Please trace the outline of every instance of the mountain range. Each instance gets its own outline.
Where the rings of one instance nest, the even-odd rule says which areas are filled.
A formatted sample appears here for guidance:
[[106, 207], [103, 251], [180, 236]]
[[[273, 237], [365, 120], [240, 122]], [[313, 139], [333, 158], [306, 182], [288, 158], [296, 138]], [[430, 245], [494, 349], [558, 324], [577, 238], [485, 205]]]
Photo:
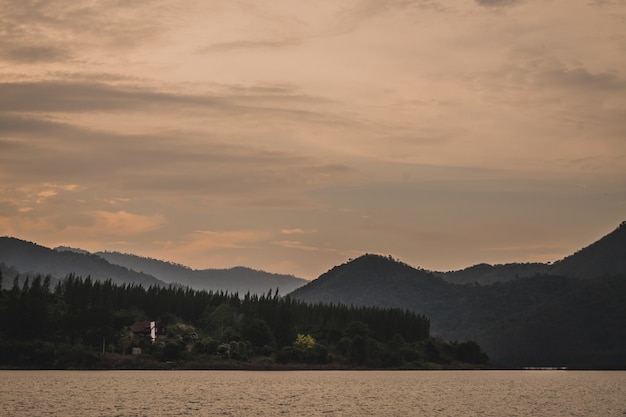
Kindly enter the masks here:
[[18, 275], [23, 278], [26, 274], [49, 274], [60, 279], [70, 273], [99, 280], [110, 279], [114, 282], [141, 285], [181, 285], [193, 288], [218, 291], [264, 293], [279, 288], [280, 293], [301, 301], [405, 309], [429, 316], [432, 335], [449, 340], [474, 340], [487, 352], [493, 364], [501, 366], [568, 366], [590, 368], [626, 368], [626, 221], [612, 232], [581, 250], [554, 263], [513, 263], [497, 265], [479, 264], [458, 271], [438, 272], [416, 268], [387, 256], [367, 254], [335, 267], [311, 282], [288, 275], [280, 275], [244, 268], [195, 270], [178, 264], [116, 252], [90, 252], [64, 247], [52, 249], [14, 238], [0, 237], [0, 266], [6, 287], [11, 285], [10, 278]]
[[[63, 278], [71, 273], [84, 277], [90, 276], [94, 280], [105, 280], [109, 279], [116, 284], [135, 284], [144, 286], [157, 285], [166, 285], [164, 282], [151, 275], [131, 270], [123, 266], [112, 264], [99, 256], [82, 251], [74, 250], [56, 250], [15, 238], [5, 237], [0, 237], [0, 264], [4, 265], [2, 269], [3, 276], [13, 278], [16, 274], [6, 275], [9, 270], [17, 271], [20, 275], [48, 274], [57, 279]], [[4, 286], [11, 285], [5, 278]]]
[[402, 308], [423, 314], [430, 318], [432, 334], [451, 340], [475, 340], [490, 356], [492, 363], [503, 366], [570, 366], [590, 368], [599, 367], [626, 368], [626, 221], [607, 236], [554, 264], [534, 264], [478, 265], [459, 271], [441, 273], [415, 268], [389, 257], [366, 255], [334, 268], [289, 295], [293, 298], [308, 302], [340, 303], [354, 305]]
[[109, 279], [115, 284], [132, 284], [145, 286], [156, 285], [160, 286], [177, 285], [187, 286], [197, 290], [236, 292], [243, 295], [247, 293], [258, 294], [277, 291], [284, 295], [309, 281], [289, 275], [274, 274], [243, 267], [236, 267], [228, 269], [217, 269], [195, 270], [182, 265], [134, 255], [115, 252], [102, 252], [92, 253], [79, 249], [60, 246], [54, 249], [11, 237], [0, 237], [0, 268], [5, 278], [3, 283], [5, 287], [12, 285], [12, 278], [19, 274], [22, 281], [26, 275], [49, 274], [56, 279], [61, 279], [70, 274], [102, 281]]
[[140, 271], [154, 276], [167, 283], [180, 284], [198, 290], [224, 290], [232, 293], [237, 292], [242, 295], [246, 293], [259, 294], [278, 289], [279, 294], [284, 295], [307, 283], [307, 280], [290, 275], [276, 274], [240, 266], [227, 269], [209, 269], [197, 270], [178, 264], [135, 255], [116, 252], [97, 252], [94, 254], [113, 264], [124, 266], [135, 271]]

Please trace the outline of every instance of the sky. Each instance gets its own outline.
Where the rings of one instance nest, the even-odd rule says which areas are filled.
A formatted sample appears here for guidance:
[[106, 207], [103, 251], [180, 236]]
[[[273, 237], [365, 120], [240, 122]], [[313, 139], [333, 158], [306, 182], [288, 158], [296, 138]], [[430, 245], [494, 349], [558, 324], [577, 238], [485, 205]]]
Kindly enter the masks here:
[[414, 266], [442, 272], [479, 263], [553, 262], [608, 234], [626, 219], [626, 0], [312, 0], [305, 2], [278, 0], [138, 0], [0, 0], [0, 233], [51, 247], [62, 245], [94, 251], [111, 250], [172, 261], [198, 269], [243, 266], [312, 279], [337, 265], [368, 252], [388, 255]]

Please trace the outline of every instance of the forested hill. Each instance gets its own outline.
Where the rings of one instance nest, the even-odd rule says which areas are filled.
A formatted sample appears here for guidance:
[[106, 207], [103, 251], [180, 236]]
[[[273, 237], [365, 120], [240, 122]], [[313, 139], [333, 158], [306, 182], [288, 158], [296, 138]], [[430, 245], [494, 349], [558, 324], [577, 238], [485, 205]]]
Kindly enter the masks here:
[[[396, 306], [406, 308], [427, 303], [448, 287], [444, 281], [429, 271], [419, 270], [391, 258], [378, 255], [368, 254], [333, 268], [305, 286], [298, 289], [290, 294], [294, 298], [310, 302], [324, 302], [363, 305]], [[407, 294], [411, 294], [411, 302], [407, 304]]]
[[150, 274], [167, 283], [178, 283], [199, 290], [215, 291], [222, 290], [230, 292], [237, 292], [242, 295], [248, 293], [262, 294], [278, 288], [280, 294], [286, 294], [307, 283], [309, 281], [289, 275], [275, 274], [243, 267], [236, 267], [228, 269], [214, 269], [196, 270], [179, 264], [128, 254], [108, 252], [96, 252], [95, 254], [114, 264], [121, 265], [133, 270]]
[[626, 274], [588, 279], [541, 275], [485, 285], [458, 285], [449, 283], [432, 273], [378, 255], [366, 255], [329, 271], [307, 285], [293, 292], [290, 297], [308, 302], [343, 303], [353, 305], [404, 308], [430, 317], [432, 334], [448, 340], [474, 340], [485, 349], [494, 364], [504, 366], [626, 367]]
[[[58, 251], [26, 241], [9, 237], [0, 237], [0, 262], [13, 271], [17, 271], [22, 275], [48, 274], [57, 279], [63, 278], [71, 273], [85, 277], [89, 276], [95, 280], [111, 280], [115, 283], [137, 284], [146, 286], [155, 285], [168, 285], [153, 276], [138, 272], [132, 271], [125, 267], [112, 264], [98, 256], [68, 250]], [[5, 286], [12, 284], [5, 279]]]

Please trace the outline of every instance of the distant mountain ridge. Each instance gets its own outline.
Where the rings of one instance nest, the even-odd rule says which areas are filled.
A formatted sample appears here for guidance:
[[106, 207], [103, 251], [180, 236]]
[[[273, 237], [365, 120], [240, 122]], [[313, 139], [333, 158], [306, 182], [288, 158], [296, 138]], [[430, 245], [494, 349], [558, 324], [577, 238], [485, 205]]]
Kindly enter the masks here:
[[30, 242], [10, 237], [0, 237], [0, 265], [4, 278], [3, 287], [10, 286], [17, 272], [23, 279], [26, 275], [48, 274], [57, 279], [62, 279], [71, 273], [83, 277], [89, 276], [94, 280], [103, 281], [109, 279], [118, 284], [138, 284], [147, 287], [151, 285], [166, 286], [170, 284], [188, 286], [196, 290], [221, 291], [243, 295], [247, 293], [259, 294], [277, 291], [283, 295], [307, 283], [307, 280], [288, 275], [274, 274], [243, 267], [223, 269], [194, 270], [183, 265], [134, 255], [115, 252], [101, 252], [93, 253], [80, 249], [63, 246], [52, 249]]
[[620, 224], [614, 231], [575, 253], [551, 264], [545, 263], [511, 263], [498, 265], [478, 264], [461, 270], [437, 273], [442, 278], [452, 283], [463, 284], [467, 283], [490, 284], [496, 282], [504, 282], [519, 278], [531, 277], [537, 274], [547, 274], [590, 279], [613, 274], [626, 274], [626, 221]]
[[520, 278], [532, 276], [541, 273], [547, 273], [550, 269], [550, 265], [542, 263], [513, 263], [493, 265], [482, 263], [466, 268], [462, 270], [437, 273], [436, 274], [445, 280], [452, 283], [459, 284], [475, 283], [482, 284], [491, 284], [495, 282], [505, 282]]
[[278, 289], [279, 294], [284, 295], [304, 285], [310, 281], [290, 275], [276, 274], [244, 267], [235, 267], [227, 269], [212, 269], [196, 270], [180, 264], [129, 254], [108, 251], [94, 253], [111, 263], [124, 266], [132, 270], [143, 272], [154, 276], [167, 283], [176, 283], [200, 290], [222, 290], [231, 292], [237, 292], [242, 295], [248, 292], [259, 294]]
[[[27, 241], [9, 237], [0, 237], [0, 262], [22, 274], [40, 274], [45, 275], [50, 274], [53, 278], [61, 279], [71, 273], [84, 277], [90, 276], [94, 280], [103, 281], [109, 279], [118, 284], [136, 284], [144, 286], [157, 285], [166, 285], [164, 282], [148, 274], [132, 271], [125, 267], [112, 264], [100, 257], [95, 255], [66, 250], [55, 250]], [[4, 285], [9, 285], [5, 280]]]

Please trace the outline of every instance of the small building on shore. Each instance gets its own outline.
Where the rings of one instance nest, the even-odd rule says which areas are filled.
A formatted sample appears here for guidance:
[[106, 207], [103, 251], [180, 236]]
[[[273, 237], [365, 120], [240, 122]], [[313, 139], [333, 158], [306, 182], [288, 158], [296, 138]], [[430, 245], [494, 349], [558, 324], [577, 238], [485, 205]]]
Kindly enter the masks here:
[[139, 322], [135, 322], [127, 328], [132, 332], [134, 336], [143, 337], [149, 337], [152, 343], [155, 343], [158, 338], [166, 335], [167, 333], [166, 328], [156, 321], [143, 321]]

